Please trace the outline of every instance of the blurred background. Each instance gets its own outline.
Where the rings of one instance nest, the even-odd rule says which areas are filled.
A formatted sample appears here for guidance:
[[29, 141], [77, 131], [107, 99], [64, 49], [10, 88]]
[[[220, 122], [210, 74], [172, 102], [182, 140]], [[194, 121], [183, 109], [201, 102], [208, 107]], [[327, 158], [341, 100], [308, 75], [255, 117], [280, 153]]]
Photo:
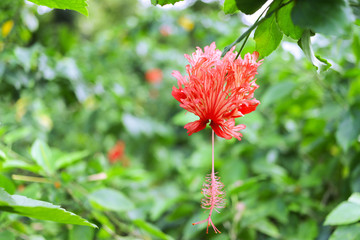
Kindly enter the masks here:
[[[219, 213], [213, 213], [213, 221], [222, 233], [215, 236], [212, 230], [205, 234], [206, 224], [191, 226], [193, 222], [205, 219], [209, 213], [200, 207], [202, 185], [205, 175], [211, 172], [211, 130], [208, 128], [189, 137], [183, 126], [195, 117], [185, 112], [171, 95], [172, 87], [177, 81], [170, 73], [175, 69], [185, 74], [186, 60], [184, 56], [215, 41], [220, 50], [231, 43], [255, 21], [254, 17], [246, 17], [241, 14], [225, 15], [219, 1], [184, 1], [173, 6], [159, 7], [151, 6], [150, 1], [118, 0], [89, 1], [89, 18], [73, 11], [53, 10], [22, 1], [2, 0], [0, 18], [0, 184], [9, 194], [17, 194], [59, 205], [99, 225], [98, 229], [82, 226], [62, 224], [28, 218], [13, 214], [0, 213], [0, 239], [8, 240], [77, 239], [228, 239], [233, 240], [278, 239], [295, 240], [328, 239], [334, 228], [322, 225], [328, 213], [354, 192], [360, 192], [360, 136], [360, 27], [347, 30], [346, 36], [338, 37], [317, 35], [312, 38], [314, 50], [332, 64], [332, 69], [318, 75], [314, 66], [306, 59], [294, 40], [285, 38], [277, 50], [264, 60], [258, 70], [256, 98], [262, 101], [257, 110], [237, 120], [247, 126], [242, 141], [216, 138], [215, 149], [215, 168], [225, 185], [227, 207]], [[34, 160], [40, 145], [54, 166], [49, 171]], [[250, 38], [242, 54], [254, 51], [254, 41]]]

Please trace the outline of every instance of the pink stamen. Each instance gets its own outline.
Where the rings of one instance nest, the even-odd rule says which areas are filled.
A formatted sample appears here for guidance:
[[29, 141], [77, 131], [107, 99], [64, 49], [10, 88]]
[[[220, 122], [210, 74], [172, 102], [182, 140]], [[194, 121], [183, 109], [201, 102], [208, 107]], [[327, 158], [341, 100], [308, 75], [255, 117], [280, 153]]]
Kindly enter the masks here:
[[207, 222], [207, 228], [206, 232], [208, 235], [208, 229], [210, 225], [212, 226], [216, 234], [217, 233], [221, 233], [215, 226], [213, 222], [212, 221], [211, 217], [213, 210], [218, 211], [216, 212], [221, 213], [216, 209], [219, 208], [224, 208], [225, 206], [225, 202], [224, 198], [225, 192], [221, 189], [225, 186], [219, 181], [220, 179], [219, 177], [215, 175], [214, 168], [214, 131], [212, 131], [212, 171], [210, 175], [206, 177], [205, 183], [203, 185], [202, 191], [204, 195], [204, 197], [202, 200], [202, 208], [207, 209], [209, 209], [209, 215], [207, 219], [194, 223], [192, 224], [194, 225], [201, 224], [205, 222]]

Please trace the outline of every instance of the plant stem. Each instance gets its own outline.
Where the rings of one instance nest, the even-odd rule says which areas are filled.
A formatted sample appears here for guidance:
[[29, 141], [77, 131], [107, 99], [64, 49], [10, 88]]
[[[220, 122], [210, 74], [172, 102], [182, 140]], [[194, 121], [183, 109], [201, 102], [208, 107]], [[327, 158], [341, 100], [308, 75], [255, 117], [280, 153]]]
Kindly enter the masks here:
[[19, 175], [13, 174], [12, 177], [13, 180], [25, 181], [29, 182], [33, 182], [48, 183], [52, 183], [52, 181], [48, 179], [41, 177], [35, 177], [31, 176]]
[[[235, 59], [236, 60], [239, 56], [241, 53], [241, 52], [245, 46], [246, 43], [249, 37], [251, 32], [249, 32], [244, 41], [243, 42], [243, 43]], [[264, 9], [264, 10], [257, 19], [254, 24], [256, 24], [267, 10], [269, 9], [270, 5], [268, 7]]]
[[283, 7], [287, 5], [293, 1], [294, 0], [291, 0], [287, 2], [283, 4], [282, 4], [274, 10], [269, 13], [266, 14], [261, 20], [257, 21], [245, 32], [231, 44], [225, 47], [222, 53], [221, 57], [224, 57], [227, 52], [234, 46], [240, 42], [246, 37], [261, 23], [268, 18], [272, 16], [273, 12], [274, 13]]

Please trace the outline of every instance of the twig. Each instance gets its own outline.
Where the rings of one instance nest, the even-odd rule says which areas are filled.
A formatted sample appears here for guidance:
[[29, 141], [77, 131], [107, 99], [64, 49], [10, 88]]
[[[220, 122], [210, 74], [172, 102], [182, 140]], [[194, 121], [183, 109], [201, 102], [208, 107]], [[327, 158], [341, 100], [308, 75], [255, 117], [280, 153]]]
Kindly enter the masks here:
[[268, 13], [260, 20], [256, 22], [245, 32], [231, 44], [225, 47], [222, 53], [221, 57], [224, 57], [227, 52], [234, 46], [240, 42], [252, 32], [257, 26], [268, 18], [272, 16], [273, 12], [274, 13], [283, 7], [287, 5], [294, 0], [291, 0], [287, 2], [283, 4], [282, 4], [274, 10], [269, 13]]

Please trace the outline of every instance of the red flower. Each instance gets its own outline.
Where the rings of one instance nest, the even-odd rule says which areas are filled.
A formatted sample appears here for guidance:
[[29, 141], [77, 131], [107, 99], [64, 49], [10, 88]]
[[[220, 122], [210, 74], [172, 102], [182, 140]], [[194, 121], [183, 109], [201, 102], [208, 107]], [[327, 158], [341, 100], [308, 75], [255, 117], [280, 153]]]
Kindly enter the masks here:
[[163, 78], [163, 74], [161, 69], [155, 68], [153, 69], [149, 69], [151, 70], [146, 71], [145, 76], [145, 80], [146, 78], [147, 82], [154, 84], [159, 83], [161, 82]]
[[208, 122], [217, 135], [226, 139], [230, 139], [234, 137], [240, 140], [242, 135], [239, 131], [247, 127], [243, 124], [235, 125], [235, 119], [243, 116], [255, 110], [260, 102], [254, 98], [254, 92], [258, 87], [254, 78], [257, 73], [257, 68], [261, 63], [261, 61], [257, 61], [258, 53], [246, 54], [244, 59], [239, 58], [235, 60], [237, 52], [234, 53], [234, 48], [230, 51], [221, 59], [221, 51], [217, 49], [215, 43], [210, 44], [212, 45], [204, 47], [204, 52], [199, 47], [191, 56], [184, 54], [190, 64], [186, 66], [187, 76], [182, 76], [179, 71], [174, 71], [172, 75], [178, 80], [178, 88], [173, 87], [172, 96], [179, 102], [181, 107], [199, 116], [199, 120], [186, 124], [184, 128], [186, 128], [189, 135], [204, 129]]
[[118, 160], [120, 160], [124, 157], [125, 147], [125, 143], [122, 141], [118, 141], [115, 146], [114, 146], [109, 150], [108, 154], [108, 158], [110, 162], [110, 163], [114, 163]]

